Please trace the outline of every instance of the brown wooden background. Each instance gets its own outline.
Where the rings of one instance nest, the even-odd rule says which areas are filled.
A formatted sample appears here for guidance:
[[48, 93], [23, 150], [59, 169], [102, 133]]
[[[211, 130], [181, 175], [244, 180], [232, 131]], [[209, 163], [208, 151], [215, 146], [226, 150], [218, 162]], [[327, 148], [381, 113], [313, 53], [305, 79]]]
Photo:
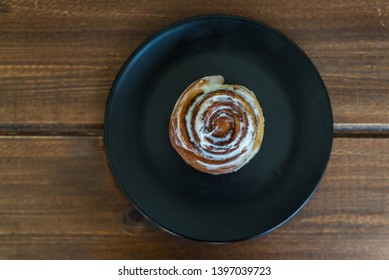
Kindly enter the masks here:
[[[219, 0], [183, 1], [179, 0], [143, 1], [139, 0], [59, 1], [8, 1], [0, 0], [0, 259], [7, 259], [227, 259], [389, 259], [389, 1], [310, 1], [281, 0], [277, 1], [223, 1]], [[314, 196], [302, 211], [284, 226], [265, 236], [252, 240], [233, 244], [213, 245], [186, 240], [169, 235], [143, 218], [126, 199], [115, 182], [109, 168], [103, 142], [103, 120], [105, 105], [110, 87], [120, 67], [132, 51], [146, 38], [166, 25], [191, 16], [216, 13], [234, 14], [249, 17], [275, 27], [291, 38], [307, 53], [319, 70], [328, 89], [332, 103], [335, 123], [335, 135], [333, 151], [325, 177]]]

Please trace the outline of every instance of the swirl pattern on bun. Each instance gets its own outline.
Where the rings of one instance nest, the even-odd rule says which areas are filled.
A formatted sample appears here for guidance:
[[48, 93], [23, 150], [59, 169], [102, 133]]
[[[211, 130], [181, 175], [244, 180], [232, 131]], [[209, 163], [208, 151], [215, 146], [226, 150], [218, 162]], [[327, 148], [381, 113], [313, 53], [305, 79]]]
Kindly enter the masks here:
[[173, 110], [170, 121], [169, 134], [171, 144], [187, 164], [200, 171], [215, 175], [224, 174], [236, 171], [243, 166], [259, 151], [264, 133], [264, 119], [261, 107], [253, 92], [241, 85], [224, 84], [224, 78], [220, 76], [208, 76], [194, 82], [182, 93]]

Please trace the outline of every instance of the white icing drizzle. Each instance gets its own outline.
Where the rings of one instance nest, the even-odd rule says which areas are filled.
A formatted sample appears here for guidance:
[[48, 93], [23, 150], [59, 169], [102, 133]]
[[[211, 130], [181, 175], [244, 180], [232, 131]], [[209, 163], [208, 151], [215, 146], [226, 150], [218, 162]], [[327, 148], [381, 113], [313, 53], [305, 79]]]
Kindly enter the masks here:
[[[263, 116], [258, 110], [255, 95], [245, 87], [241, 86], [224, 84], [224, 78], [221, 76], [210, 76], [201, 79], [194, 89], [200, 89], [203, 93], [196, 97], [187, 110], [183, 121], [189, 138], [190, 146], [184, 140], [180, 131], [181, 123], [180, 117], [177, 121], [178, 122], [175, 133], [178, 137], [179, 145], [185, 149], [194, 152], [201, 157], [196, 161], [209, 170], [213, 170], [238, 166], [237, 170], [246, 163], [258, 152], [260, 144], [255, 146], [255, 141], [258, 131], [259, 122], [263, 121]], [[217, 119], [224, 119], [233, 125], [224, 136], [217, 135], [218, 127], [214, 124]], [[227, 94], [220, 94], [212, 95], [212, 93], [220, 90], [225, 90], [232, 93], [232, 96]], [[180, 116], [182, 108], [175, 108]], [[239, 125], [239, 130], [234, 132], [236, 125]], [[239, 119], [239, 124], [235, 124], [235, 119]], [[217, 102], [223, 105], [212, 106]], [[207, 159], [208, 162], [202, 161], [201, 158]], [[247, 120], [247, 126], [242, 120]], [[251, 112], [247, 112], [246, 106]]]

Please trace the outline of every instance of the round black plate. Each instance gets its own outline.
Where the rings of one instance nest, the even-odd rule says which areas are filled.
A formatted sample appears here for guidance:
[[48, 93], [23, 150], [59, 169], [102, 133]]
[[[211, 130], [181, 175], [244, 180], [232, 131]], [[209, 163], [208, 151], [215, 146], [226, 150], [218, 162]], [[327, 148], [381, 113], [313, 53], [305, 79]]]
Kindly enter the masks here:
[[[211, 242], [225, 242], [243, 240], [268, 232], [288, 220], [307, 202], [321, 178], [329, 159], [332, 144], [333, 128], [331, 107], [325, 87], [316, 69], [304, 53], [290, 40], [282, 34], [268, 26], [244, 18], [232, 16], [203, 16], [181, 22], [164, 29], [141, 45], [131, 56], [120, 71], [110, 93], [105, 115], [105, 141], [110, 163], [117, 180], [125, 193], [142, 213], [169, 232], [192, 239]], [[187, 86], [200, 77], [222, 74], [227, 83], [241, 84], [254, 91], [263, 109], [265, 120], [264, 140], [260, 151], [246, 166], [234, 173], [219, 176], [204, 174], [186, 165], [170, 144], [168, 134], [169, 119], [176, 101]]]

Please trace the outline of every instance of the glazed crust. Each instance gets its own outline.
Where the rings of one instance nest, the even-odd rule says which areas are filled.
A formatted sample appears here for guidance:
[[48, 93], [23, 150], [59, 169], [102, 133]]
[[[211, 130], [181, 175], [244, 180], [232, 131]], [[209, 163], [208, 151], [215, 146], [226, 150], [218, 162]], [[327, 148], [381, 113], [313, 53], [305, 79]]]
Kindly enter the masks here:
[[236, 171], [243, 166], [259, 151], [264, 133], [264, 119], [261, 107], [253, 92], [242, 86], [225, 84], [223, 76], [208, 76], [194, 82], [182, 93], [175, 106], [172, 113], [169, 126], [170, 143], [187, 164], [200, 171], [215, 175], [224, 174]]

